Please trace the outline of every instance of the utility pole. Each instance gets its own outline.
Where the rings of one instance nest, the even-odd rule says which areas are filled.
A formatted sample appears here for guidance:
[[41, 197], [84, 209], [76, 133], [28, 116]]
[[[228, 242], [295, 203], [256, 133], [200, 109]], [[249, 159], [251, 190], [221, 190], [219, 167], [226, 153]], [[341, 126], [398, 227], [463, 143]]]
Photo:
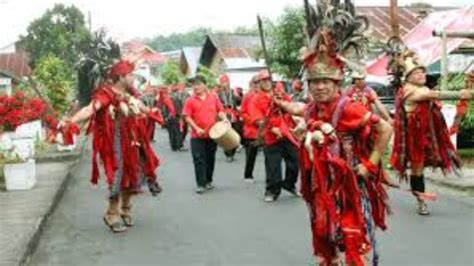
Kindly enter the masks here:
[[92, 20], [91, 11], [88, 11], [88, 24], [89, 30], [91, 33], [92, 29]]

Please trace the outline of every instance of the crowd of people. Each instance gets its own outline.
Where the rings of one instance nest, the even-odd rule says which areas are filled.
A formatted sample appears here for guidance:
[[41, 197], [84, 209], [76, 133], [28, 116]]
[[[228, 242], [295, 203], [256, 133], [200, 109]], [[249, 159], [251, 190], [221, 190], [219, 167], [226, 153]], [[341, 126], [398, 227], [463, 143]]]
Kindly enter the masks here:
[[[240, 133], [245, 153], [245, 166], [242, 176], [245, 182], [254, 183], [254, 168], [259, 150], [263, 150], [266, 183], [263, 201], [272, 202], [277, 200], [282, 190], [303, 198], [307, 203], [310, 214], [314, 252], [322, 265], [334, 265], [340, 260], [340, 253], [344, 251], [346, 262], [363, 266], [366, 253], [372, 251], [374, 265], [379, 260], [375, 234], [376, 228], [386, 229], [387, 198], [386, 185], [394, 187], [383, 168], [382, 157], [394, 132], [391, 162], [398, 175], [407, 179], [418, 204], [417, 210], [420, 215], [428, 215], [429, 211], [425, 200], [425, 183], [422, 170], [428, 166], [439, 167], [446, 171], [460, 166], [460, 161], [450, 140], [448, 128], [440, 111], [439, 99], [472, 99], [472, 93], [465, 89], [457, 92], [432, 90], [426, 87], [426, 68], [409, 57], [405, 59], [404, 84], [398, 91], [396, 99], [396, 111], [393, 118], [379, 100], [375, 91], [365, 84], [363, 73], [351, 73], [352, 85], [344, 89], [340, 86], [344, 75], [337, 58], [323, 53], [317, 55], [320, 59], [307, 63], [304, 83], [298, 77], [292, 81], [289, 94], [284, 82], [273, 82], [268, 70], [262, 70], [251, 79], [246, 93], [231, 89], [229, 77], [222, 75], [219, 80], [219, 88], [207, 89], [205, 77], [198, 75], [191, 78], [186, 83], [147, 88], [140, 94], [133, 86], [133, 63], [121, 61], [110, 68], [109, 83], [101, 85], [94, 92], [91, 103], [63, 122], [63, 128], [85, 120], [89, 121], [88, 133], [93, 134], [92, 173], [91, 183], [97, 184], [99, 178], [98, 157], [100, 157], [109, 188], [109, 204], [104, 217], [105, 224], [114, 232], [123, 232], [133, 225], [131, 206], [133, 196], [141, 192], [145, 184], [154, 196], [162, 191], [155, 174], [160, 161], [152, 147], [156, 122], [168, 131], [171, 150], [178, 152], [188, 150], [185, 139], [190, 128], [190, 147], [195, 171], [196, 193], [202, 194], [214, 188], [213, 181], [217, 143], [210, 138], [209, 131], [217, 121], [223, 121]], [[232, 162], [237, 149], [223, 150], [228, 162]], [[472, 85], [474, 76], [472, 72], [466, 79]], [[406, 173], [409, 168], [411, 172], [408, 179]], [[299, 178], [301, 187], [295, 187]]]
[[[111, 66], [105, 81], [94, 90], [91, 103], [61, 123], [61, 132], [66, 132], [82, 121], [89, 121], [88, 133], [92, 134], [92, 183], [97, 184], [99, 177], [99, 157], [102, 164], [109, 189], [108, 204], [103, 220], [113, 233], [123, 232], [133, 225], [131, 210], [133, 197], [147, 185], [152, 195], [158, 195], [162, 190], [156, 175], [160, 161], [152, 146], [156, 123], [167, 130], [171, 151], [182, 152], [190, 149], [195, 173], [196, 193], [202, 195], [215, 188], [213, 183], [218, 145], [211, 137], [210, 130], [218, 121], [235, 130], [241, 137], [241, 146], [245, 153], [245, 165], [241, 178], [248, 183], [254, 183], [254, 169], [259, 151], [263, 151], [265, 174], [265, 190], [262, 197], [265, 202], [276, 202], [283, 190], [301, 198], [307, 203], [311, 225], [314, 255], [320, 265], [338, 265], [342, 259], [349, 265], [366, 265], [370, 253], [373, 266], [378, 264], [379, 253], [375, 231], [387, 229], [386, 216], [389, 211], [387, 187], [400, 188], [385, 172], [383, 157], [392, 146], [390, 162], [397, 175], [408, 183], [417, 204], [417, 213], [424, 216], [430, 212], [426, 201], [430, 196], [425, 190], [424, 168], [428, 167], [441, 168], [444, 173], [461, 168], [460, 159], [450, 139], [450, 131], [441, 112], [441, 100], [471, 101], [474, 72], [466, 74], [466, 87], [458, 91], [435, 90], [426, 86], [426, 67], [418, 62], [415, 53], [406, 49], [395, 54], [391, 64], [394, 68], [395, 112], [391, 115], [380, 101], [375, 91], [366, 84], [364, 71], [350, 68], [337, 42], [341, 28], [322, 28], [315, 32], [311, 47], [302, 49], [302, 75], [294, 78], [288, 87], [283, 81], [275, 82], [268, 70], [262, 70], [249, 81], [248, 88], [232, 88], [230, 78], [224, 74], [219, 79], [217, 88], [207, 88], [208, 80], [199, 74], [182, 83], [165, 86], [149, 86], [140, 91], [134, 88], [134, 64], [123, 60]], [[227, 162], [233, 163], [238, 148], [223, 149]], [[351, 84], [345, 87], [343, 79], [350, 76]], [[190, 129], [190, 145], [185, 144]]]

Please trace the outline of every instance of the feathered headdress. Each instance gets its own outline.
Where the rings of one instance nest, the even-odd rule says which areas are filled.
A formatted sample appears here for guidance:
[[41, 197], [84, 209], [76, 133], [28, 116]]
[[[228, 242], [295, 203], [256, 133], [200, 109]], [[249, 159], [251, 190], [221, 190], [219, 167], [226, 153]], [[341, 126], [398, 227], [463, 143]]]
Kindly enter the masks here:
[[107, 39], [105, 30], [99, 30], [89, 37], [91, 39], [84, 43], [83, 47], [80, 47], [81, 53], [81, 58], [76, 66], [78, 77], [79, 90], [81, 94], [81, 104], [83, 105], [89, 103], [92, 90], [101, 84], [107, 81], [109, 71], [113, 64], [120, 60], [121, 56], [120, 47], [116, 42], [111, 39]]
[[349, 0], [342, 2], [340, 0], [322, 1], [318, 1], [315, 8], [309, 4], [308, 0], [304, 0], [305, 9], [307, 24], [307, 32], [310, 38], [309, 46], [305, 47], [301, 50], [302, 60], [307, 71], [307, 79], [311, 79], [328, 78], [336, 80], [341, 80], [343, 76], [343, 67], [344, 69], [347, 54], [352, 51], [359, 56], [362, 54], [368, 42], [368, 38], [363, 34], [369, 25], [367, 17], [356, 15], [353, 3]]
[[424, 68], [426, 67], [419, 62], [415, 52], [409, 49], [406, 46], [400, 38], [396, 37], [391, 37], [388, 41], [385, 49], [385, 53], [389, 56], [388, 72], [392, 77], [391, 85], [393, 89], [397, 90], [401, 87], [403, 82], [412, 71], [419, 68]]

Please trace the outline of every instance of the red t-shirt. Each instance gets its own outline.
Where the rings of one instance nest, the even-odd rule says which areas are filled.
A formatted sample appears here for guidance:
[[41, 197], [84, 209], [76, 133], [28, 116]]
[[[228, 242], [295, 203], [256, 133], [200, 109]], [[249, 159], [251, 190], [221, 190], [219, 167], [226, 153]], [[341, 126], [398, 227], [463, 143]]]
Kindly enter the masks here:
[[209, 138], [209, 131], [212, 126], [216, 123], [217, 114], [223, 111], [223, 106], [219, 99], [215, 94], [211, 93], [206, 93], [205, 97], [206, 98], [202, 99], [195, 95], [188, 98], [185, 103], [183, 109], [183, 116], [187, 116], [194, 120], [197, 126], [201, 127], [207, 133], [203, 136], [199, 136], [193, 128], [191, 136], [193, 138]]
[[[370, 112], [367, 107], [362, 104], [362, 103], [350, 100], [346, 103], [339, 119], [336, 130], [339, 132], [355, 132], [359, 130], [364, 124], [364, 120], [366, 116]], [[338, 99], [336, 99], [329, 103], [319, 104], [318, 107], [319, 112], [323, 114], [320, 118], [317, 118], [311, 109], [312, 109], [313, 105], [306, 105], [305, 109], [305, 113], [309, 114], [307, 118], [319, 120], [327, 123], [331, 123], [333, 113], [335, 112], [338, 103]]]
[[244, 96], [241, 106], [241, 116], [243, 120], [243, 134], [244, 138], [249, 139], [256, 139], [257, 137], [258, 132], [258, 128], [252, 120], [252, 116], [250, 110], [250, 105], [253, 98], [254, 98], [256, 94], [255, 92], [251, 92]]
[[174, 106], [174, 104], [168, 93], [160, 92], [159, 95], [159, 99], [157, 103], [157, 107], [162, 108], [162, 107], [166, 108], [169, 115], [169, 116], [173, 118], [176, 117], [176, 110]]
[[[281, 127], [281, 123], [288, 122], [283, 119], [283, 114], [279, 113], [278, 109], [274, 110], [271, 110], [272, 106], [272, 100], [271, 95], [264, 92], [260, 92], [253, 97], [250, 106], [250, 112], [252, 117], [252, 121], [253, 125], [257, 126], [256, 122], [267, 118], [267, 122], [263, 134], [263, 138], [265, 145], [271, 145], [276, 143], [280, 141], [275, 134], [271, 132], [271, 127]], [[286, 101], [291, 101], [291, 99], [286, 95], [282, 98]]]

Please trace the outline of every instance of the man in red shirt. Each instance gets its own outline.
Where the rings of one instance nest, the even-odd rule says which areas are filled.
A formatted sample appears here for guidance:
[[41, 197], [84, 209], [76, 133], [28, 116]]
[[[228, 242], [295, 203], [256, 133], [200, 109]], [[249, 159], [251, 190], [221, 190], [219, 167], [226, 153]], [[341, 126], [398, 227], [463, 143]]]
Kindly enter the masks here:
[[297, 102], [303, 103], [307, 103], [310, 101], [309, 100], [308, 96], [304, 90], [302, 81], [301, 80], [298, 76], [294, 78], [291, 84], [292, 93], [291, 98], [292, 96], [292, 101]]
[[[219, 85], [220, 89], [217, 94], [219, 98], [223, 105], [225, 114], [226, 114], [227, 118], [231, 123], [233, 128], [239, 133], [238, 123], [239, 121], [239, 117], [237, 109], [238, 107], [238, 99], [236, 95], [232, 89], [231, 91], [230, 84], [230, 78], [226, 75], [222, 75], [219, 79]], [[231, 162], [234, 160], [234, 156], [238, 148], [228, 151], [224, 151], [226, 158], [227, 162]]]
[[375, 90], [367, 85], [365, 81], [365, 74], [360, 72], [355, 71], [352, 76], [353, 85], [346, 91], [346, 95], [354, 100], [359, 102], [366, 106], [370, 110], [372, 110], [372, 105], [376, 105], [375, 106], [381, 115], [389, 124], [393, 124], [392, 118], [391, 118], [389, 113], [383, 104], [380, 100]]
[[205, 83], [205, 79], [199, 75], [189, 80], [189, 83], [192, 85], [194, 94], [186, 100], [183, 109], [183, 115], [187, 124], [192, 128], [191, 139], [191, 151], [195, 170], [195, 174], [197, 186], [196, 193], [201, 194], [214, 188], [212, 182], [215, 163], [215, 154], [217, 149], [217, 145], [209, 136], [209, 131], [216, 122], [217, 119], [228, 121], [224, 112], [222, 104], [217, 96], [213, 93], [209, 93]]
[[168, 131], [169, 138], [171, 149], [175, 152], [178, 148], [176, 142], [176, 132], [177, 128], [176, 121], [176, 111], [172, 100], [169, 95], [169, 88], [165, 86], [161, 86], [156, 96], [156, 107], [159, 108], [164, 118], [166, 127]]
[[[271, 202], [276, 200], [280, 194], [282, 188], [297, 196], [298, 194], [295, 187], [298, 175], [298, 155], [297, 150], [292, 142], [289, 130], [293, 125], [289, 125], [289, 120], [283, 118], [284, 115], [279, 107], [275, 106], [272, 98], [274, 95], [272, 89], [272, 85], [268, 71], [264, 70], [259, 73], [259, 82], [261, 90], [252, 100], [251, 105], [251, 110], [254, 122], [259, 128], [257, 137], [259, 141], [263, 140], [264, 147], [266, 178], [266, 189], [264, 201]], [[284, 158], [286, 165], [285, 179], [283, 181], [281, 163]], [[285, 100], [291, 102], [291, 98], [285, 96]]]
[[249, 91], [243, 98], [241, 106], [241, 117], [243, 121], [243, 144], [245, 147], [245, 154], [246, 158], [244, 174], [244, 178], [245, 182], [254, 182], [253, 172], [257, 155], [258, 153], [259, 146], [254, 144], [257, 138], [258, 128], [256, 124], [253, 121], [252, 113], [250, 111], [250, 104], [255, 95], [257, 95], [260, 91], [258, 77], [257, 75], [252, 78], [249, 84]]

